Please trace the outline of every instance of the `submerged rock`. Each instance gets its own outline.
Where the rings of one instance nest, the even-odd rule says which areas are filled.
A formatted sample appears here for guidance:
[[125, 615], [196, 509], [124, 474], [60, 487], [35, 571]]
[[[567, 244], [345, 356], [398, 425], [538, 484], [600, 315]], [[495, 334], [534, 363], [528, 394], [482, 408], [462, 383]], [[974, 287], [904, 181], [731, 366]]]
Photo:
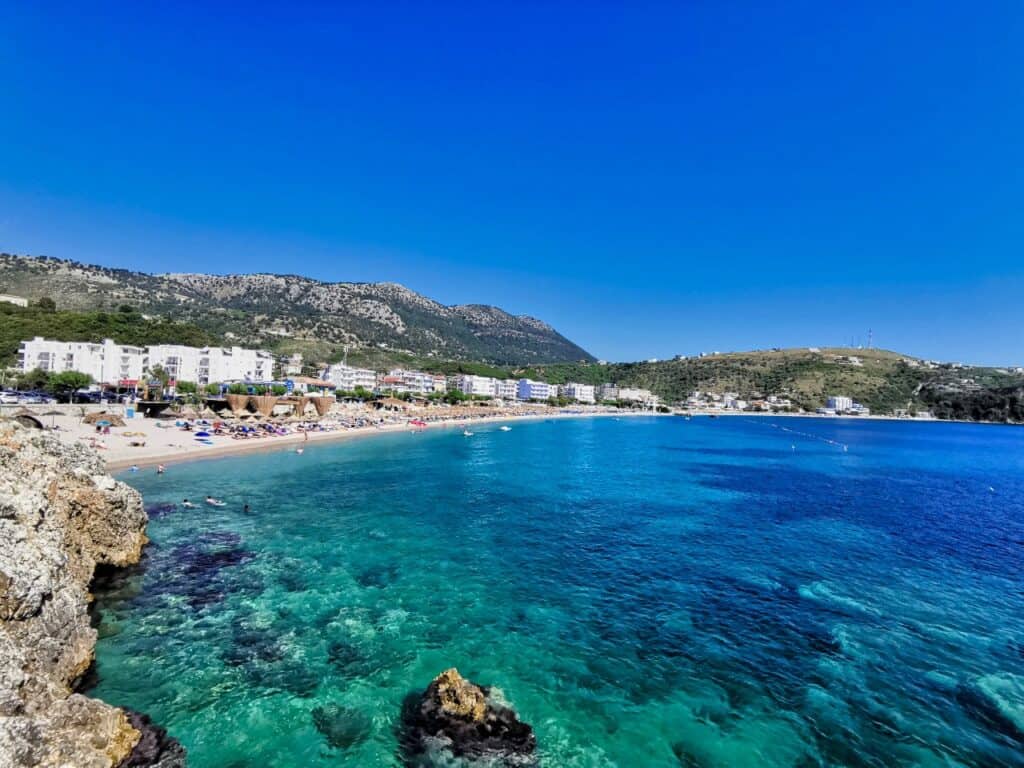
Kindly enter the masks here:
[[402, 719], [402, 739], [407, 763], [420, 764], [434, 752], [449, 752], [456, 757], [487, 761], [489, 765], [532, 765], [537, 740], [531, 727], [520, 720], [514, 711], [492, 697], [490, 688], [479, 686], [462, 677], [454, 667], [443, 672], [434, 679], [423, 694], [408, 701]]
[[[97, 565], [124, 566], [138, 562], [146, 539], [144, 531], [147, 520], [139, 493], [108, 476], [97, 453], [81, 445], [65, 445], [53, 437], [9, 423], [0, 424], [0, 763], [4, 768], [24, 766], [65, 766], [109, 768], [125, 764], [145, 736], [125, 711], [72, 691], [91, 665], [96, 636], [88, 611], [90, 585]], [[133, 762], [132, 766], [153, 765], [169, 768], [175, 763]]]
[[364, 740], [369, 732], [370, 728], [370, 720], [366, 715], [358, 710], [332, 703], [314, 708], [311, 713], [315, 726], [332, 748], [346, 749]]

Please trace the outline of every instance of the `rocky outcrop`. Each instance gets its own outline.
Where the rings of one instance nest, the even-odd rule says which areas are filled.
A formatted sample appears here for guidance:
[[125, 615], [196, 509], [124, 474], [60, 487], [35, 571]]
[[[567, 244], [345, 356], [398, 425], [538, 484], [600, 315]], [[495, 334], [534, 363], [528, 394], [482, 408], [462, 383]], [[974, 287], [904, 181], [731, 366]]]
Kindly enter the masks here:
[[449, 752], [456, 757], [493, 765], [520, 766], [533, 765], [536, 739], [531, 727], [521, 721], [511, 708], [496, 700], [492, 689], [477, 685], [462, 677], [454, 667], [437, 676], [422, 695], [409, 701], [403, 713], [402, 738], [405, 761], [409, 764], [418, 765], [444, 760], [443, 753]]
[[138, 561], [145, 542], [146, 516], [139, 493], [106, 475], [100, 457], [84, 446], [62, 444], [53, 437], [9, 423], [0, 424], [0, 766], [73, 766], [77, 768], [112, 768], [123, 765], [159, 765], [164, 768], [184, 765], [183, 753], [144, 718], [73, 692], [73, 686], [92, 663], [96, 634], [88, 618], [89, 587], [96, 565], [124, 566]]

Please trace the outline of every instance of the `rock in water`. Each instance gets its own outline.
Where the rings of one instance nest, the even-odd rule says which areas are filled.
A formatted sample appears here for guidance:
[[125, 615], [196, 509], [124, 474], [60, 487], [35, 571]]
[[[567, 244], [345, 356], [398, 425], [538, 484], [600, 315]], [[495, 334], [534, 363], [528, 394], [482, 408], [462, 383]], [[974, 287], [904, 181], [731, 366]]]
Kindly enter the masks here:
[[141, 737], [129, 756], [117, 768], [184, 768], [186, 761], [185, 750], [177, 740], [168, 736], [166, 729], [154, 724], [148, 716], [131, 710], [126, 710], [130, 724], [141, 733]]
[[537, 741], [531, 727], [520, 721], [512, 709], [494, 700], [489, 688], [476, 685], [462, 677], [454, 667], [439, 674], [418, 699], [410, 701], [403, 714], [403, 742], [408, 763], [419, 764], [433, 751], [449, 751], [457, 757], [485, 761], [490, 765], [532, 765]]
[[316, 728], [323, 735], [330, 746], [339, 749], [346, 749], [355, 745], [364, 740], [370, 729], [370, 719], [360, 711], [332, 703], [314, 708], [311, 713]]
[[[38, 767], [112, 768], [120, 765], [174, 767], [184, 765], [180, 747], [170, 751], [166, 737], [149, 734], [123, 710], [71, 691], [92, 661], [96, 635], [88, 617], [89, 587], [97, 564], [121, 567], [138, 562], [144, 544], [146, 519], [139, 493], [107, 475], [98, 454], [82, 445], [63, 445], [57, 438], [7, 422], [0, 424], [0, 764], [3, 768]], [[156, 756], [147, 763], [146, 751]]]

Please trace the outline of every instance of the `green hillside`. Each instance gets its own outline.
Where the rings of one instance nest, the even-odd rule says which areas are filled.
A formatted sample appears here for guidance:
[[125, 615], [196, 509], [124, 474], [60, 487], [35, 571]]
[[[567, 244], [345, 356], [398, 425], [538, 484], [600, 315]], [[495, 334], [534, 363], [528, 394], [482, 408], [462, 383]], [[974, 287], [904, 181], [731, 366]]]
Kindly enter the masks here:
[[793, 349], [731, 353], [652, 363], [562, 364], [522, 370], [521, 374], [558, 383], [573, 381], [597, 384], [607, 382], [648, 388], [669, 402], [682, 402], [693, 392], [734, 392], [747, 400], [774, 395], [789, 397], [797, 407], [812, 410], [823, 405], [828, 395], [848, 395], [878, 413], [892, 413], [898, 409], [931, 410], [946, 418], [985, 418], [1017, 420], [1019, 390], [1024, 384], [1024, 375], [1001, 369], [950, 364], [934, 365], [892, 351], [837, 348]]
[[109, 337], [123, 344], [140, 345], [171, 343], [202, 346], [215, 342], [214, 337], [193, 325], [163, 320], [148, 320], [129, 307], [110, 312], [100, 311], [88, 312], [58, 311], [50, 307], [36, 304], [25, 307], [0, 302], [0, 366], [16, 365], [20, 342], [38, 336], [69, 341], [83, 341], [98, 342]]

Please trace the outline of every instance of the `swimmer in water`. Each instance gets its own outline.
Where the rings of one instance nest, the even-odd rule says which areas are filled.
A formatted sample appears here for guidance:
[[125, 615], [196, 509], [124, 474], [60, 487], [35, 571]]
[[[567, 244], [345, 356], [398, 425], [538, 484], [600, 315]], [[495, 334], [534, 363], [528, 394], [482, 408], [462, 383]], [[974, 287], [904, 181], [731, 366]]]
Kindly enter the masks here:
[[194, 508], [196, 507], [195, 503], [190, 502], [187, 498], [182, 501], [182, 506], [186, 508]]

